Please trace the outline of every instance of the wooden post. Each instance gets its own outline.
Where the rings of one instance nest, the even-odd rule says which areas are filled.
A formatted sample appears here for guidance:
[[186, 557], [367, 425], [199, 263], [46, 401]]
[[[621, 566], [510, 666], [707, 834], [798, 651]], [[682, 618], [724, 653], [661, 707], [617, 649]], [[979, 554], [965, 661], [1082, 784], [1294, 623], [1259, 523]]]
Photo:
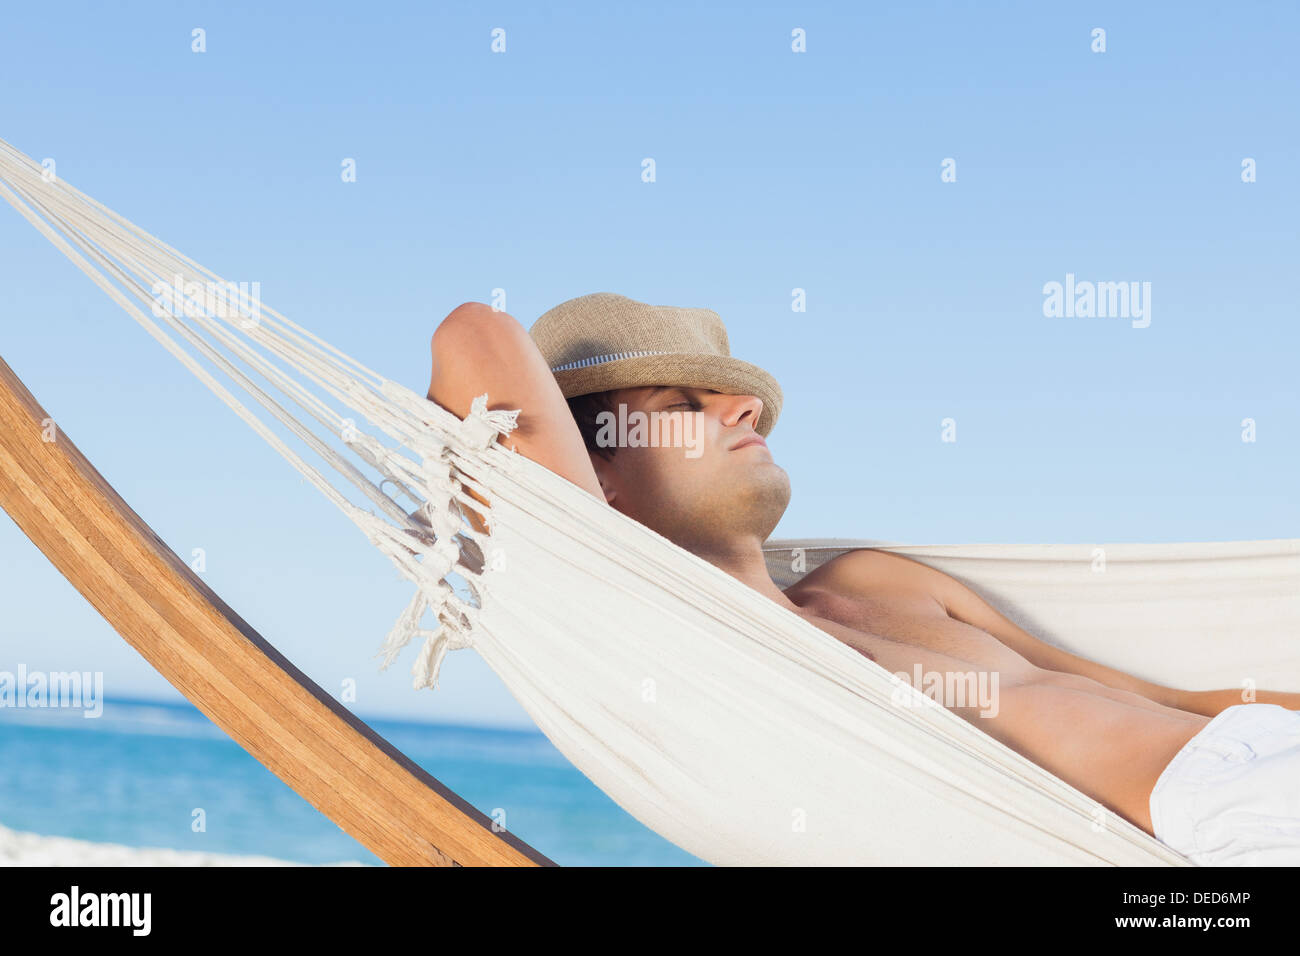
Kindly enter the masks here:
[[0, 358], [0, 503], [21, 529], [116, 630], [204, 714], [302, 797], [391, 865], [554, 865], [550, 860], [507, 832], [493, 833], [490, 820], [399, 752], [308, 678], [238, 616], [133, 511], [60, 430], [50, 442], [49, 417], [9, 367]]

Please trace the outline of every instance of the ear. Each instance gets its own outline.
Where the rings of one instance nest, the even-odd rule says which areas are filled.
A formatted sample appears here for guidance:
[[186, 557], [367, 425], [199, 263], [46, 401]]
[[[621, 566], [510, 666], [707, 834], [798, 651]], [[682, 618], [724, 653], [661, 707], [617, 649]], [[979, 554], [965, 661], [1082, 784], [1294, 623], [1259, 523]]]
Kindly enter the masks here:
[[617, 495], [614, 473], [615, 469], [610, 461], [593, 452], [588, 452], [596, 476], [607, 503], [612, 505]]

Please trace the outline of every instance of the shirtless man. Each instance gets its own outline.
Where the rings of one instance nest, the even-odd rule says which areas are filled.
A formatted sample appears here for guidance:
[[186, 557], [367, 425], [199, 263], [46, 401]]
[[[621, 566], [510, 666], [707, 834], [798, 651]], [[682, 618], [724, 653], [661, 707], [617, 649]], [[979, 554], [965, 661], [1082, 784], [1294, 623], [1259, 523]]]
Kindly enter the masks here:
[[[1153, 836], [1150, 795], [1165, 766], [1224, 709], [1243, 703], [1237, 690], [1187, 692], [1154, 684], [1059, 649], [1024, 632], [957, 580], [911, 559], [876, 550], [857, 550], [838, 556], [783, 591], [768, 575], [761, 548], [790, 501], [790, 482], [756, 429], [770, 430], [773, 412], [758, 395], [689, 383], [709, 380], [697, 362], [669, 381], [622, 376], [636, 386], [592, 392], [566, 378], [567, 401], [553, 370], [568, 353], [544, 356], [538, 341], [554, 351], [564, 332], [555, 330], [590, 308], [594, 344], [612, 315], [638, 321], [658, 308], [673, 322], [717, 321], [701, 333], [706, 339], [722, 325], [712, 312], [654, 307], [605, 292], [568, 301], [540, 319], [531, 334], [509, 315], [477, 302], [460, 305], [437, 327], [432, 340], [433, 372], [428, 398], [463, 419], [474, 396], [487, 392], [490, 408], [521, 409], [515, 429], [501, 441], [714, 565], [896, 674], [984, 672], [997, 675], [997, 712], [942, 701], [948, 708]], [[595, 426], [600, 410], [616, 411], [621, 402], [627, 412], [698, 412], [701, 451], [692, 458], [679, 445], [602, 447]], [[585, 370], [665, 353], [639, 342], [585, 345], [594, 354], [567, 365]], [[771, 403], [779, 409], [780, 391], [769, 375], [728, 356], [724, 329], [715, 362], [752, 369]], [[1256, 703], [1300, 711], [1300, 693], [1256, 692]], [[470, 518], [483, 531], [481, 517]]]

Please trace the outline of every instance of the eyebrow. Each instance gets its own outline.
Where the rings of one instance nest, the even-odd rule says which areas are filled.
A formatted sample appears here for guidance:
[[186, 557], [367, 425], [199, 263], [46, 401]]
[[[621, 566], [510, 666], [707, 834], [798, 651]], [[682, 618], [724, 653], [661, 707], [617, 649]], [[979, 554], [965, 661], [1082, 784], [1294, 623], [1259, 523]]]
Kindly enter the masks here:
[[662, 386], [657, 386], [649, 387], [649, 391], [644, 394], [641, 400], [643, 402], [650, 402], [659, 392], [679, 390], [684, 391], [683, 387], [679, 386]]
[[[685, 392], [692, 389], [694, 387], [682, 386], [661, 386], [651, 387], [645, 398], [648, 400], [661, 391], [670, 390], [679, 390]], [[715, 389], [703, 388], [698, 390], [702, 390], [714, 394], [718, 394]]]

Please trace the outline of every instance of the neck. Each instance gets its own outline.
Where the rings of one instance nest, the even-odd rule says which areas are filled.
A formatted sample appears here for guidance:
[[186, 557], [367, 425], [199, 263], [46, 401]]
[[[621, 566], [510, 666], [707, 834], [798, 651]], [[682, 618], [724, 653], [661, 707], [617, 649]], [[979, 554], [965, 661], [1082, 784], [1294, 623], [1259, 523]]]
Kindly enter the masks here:
[[775, 583], [768, 572], [762, 550], [762, 542], [754, 537], [736, 541], [716, 544], [702, 549], [692, 549], [697, 555], [781, 606], [796, 613], [801, 610]]

